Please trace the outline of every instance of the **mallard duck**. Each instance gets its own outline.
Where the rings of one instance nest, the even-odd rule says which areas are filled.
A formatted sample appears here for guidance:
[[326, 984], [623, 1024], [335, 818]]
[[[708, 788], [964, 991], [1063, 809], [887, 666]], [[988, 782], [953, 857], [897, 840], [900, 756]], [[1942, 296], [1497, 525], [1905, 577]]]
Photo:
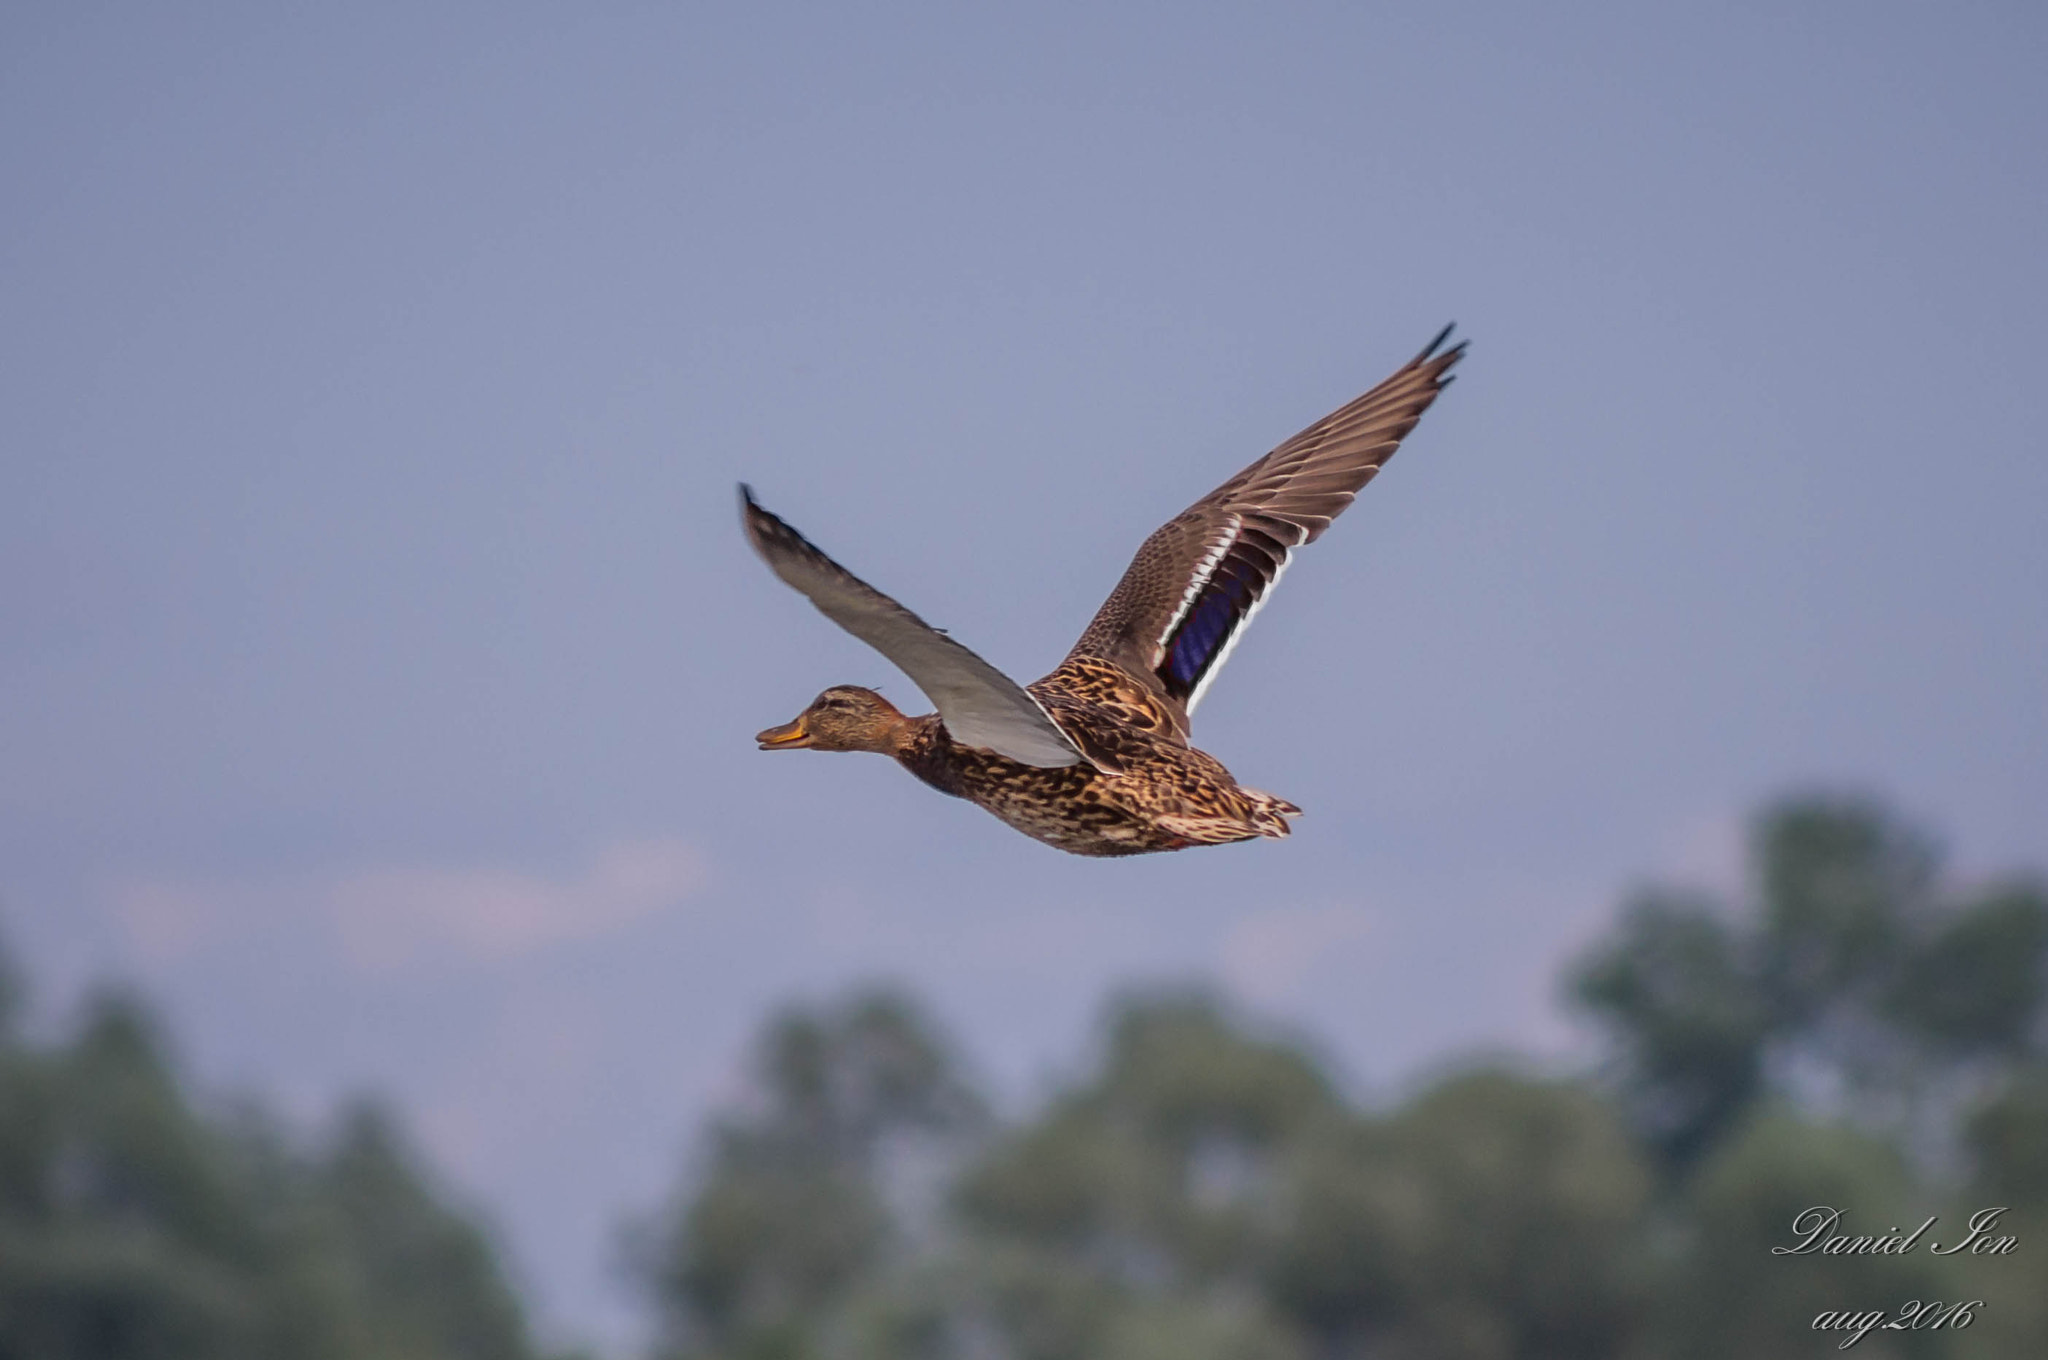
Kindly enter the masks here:
[[1220, 762], [1189, 744], [1189, 717], [1299, 547], [1315, 540], [1387, 461], [1443, 388], [1466, 345], [1444, 348], [1448, 329], [1380, 385], [1281, 444], [1152, 534], [1066, 659], [1049, 676], [1021, 687], [971, 650], [845, 570], [740, 487], [743, 526], [754, 548], [781, 579], [908, 674], [938, 711], [909, 717], [872, 689], [849, 685], [827, 688], [795, 720], [757, 734], [761, 750], [872, 751], [890, 756], [927, 785], [975, 803], [1023, 833], [1068, 853], [1115, 857], [1287, 835], [1299, 807], [1271, 794], [1240, 786]]

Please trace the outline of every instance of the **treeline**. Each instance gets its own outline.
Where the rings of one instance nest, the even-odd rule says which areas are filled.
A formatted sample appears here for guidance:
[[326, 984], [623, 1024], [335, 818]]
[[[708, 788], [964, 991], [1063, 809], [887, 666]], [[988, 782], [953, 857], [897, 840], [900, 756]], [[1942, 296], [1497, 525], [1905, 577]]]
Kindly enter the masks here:
[[482, 1233], [431, 1189], [388, 1116], [372, 1103], [349, 1107], [321, 1147], [299, 1148], [258, 1107], [202, 1112], [179, 1086], [150, 1016], [133, 1001], [110, 995], [95, 1001], [72, 1038], [53, 1045], [31, 1044], [17, 1030], [20, 982], [0, 957], [0, 1360], [526, 1360], [534, 1355], [521, 1311]]
[[[1199, 990], [1129, 995], [1114, 1003], [1084, 1074], [1020, 1122], [997, 1118], [942, 1030], [909, 997], [878, 992], [772, 1017], [757, 1043], [750, 1099], [703, 1130], [674, 1198], [632, 1227], [630, 1254], [660, 1360], [1692, 1360], [1821, 1356], [1867, 1327], [1852, 1349], [1865, 1357], [2036, 1360], [2048, 1339], [2048, 891], [2035, 879], [1951, 884], [1928, 837], [1871, 803], [1816, 798], [1769, 808], [1753, 825], [1751, 888], [1741, 902], [1660, 886], [1637, 893], [1563, 981], [1564, 996], [1603, 1036], [1605, 1061], [1576, 1075], [1502, 1063], [1456, 1071], [1390, 1106], [1360, 1105], [1308, 1045]], [[201, 1105], [184, 1091], [146, 1012], [120, 995], [102, 996], [61, 1042], [25, 1038], [15, 977], [0, 957], [0, 1360], [523, 1360], [536, 1354], [523, 1313], [480, 1227], [436, 1188], [386, 1112], [357, 1103], [317, 1141], [286, 1133], [258, 1107]], [[1833, 1253], [1827, 1235], [1900, 1244], [1931, 1215], [1939, 1220], [1901, 1251]], [[1842, 1211], [1805, 1253], [1794, 1221], [1818, 1205]], [[1946, 1252], [1986, 1209], [2000, 1209], [1975, 1251]]]
[[[993, 1120], [934, 1023], [906, 998], [882, 993], [780, 1016], [760, 1039], [751, 1106], [717, 1123], [672, 1206], [640, 1229], [640, 1271], [661, 1316], [659, 1354], [683, 1360], [1471, 1360], [1821, 1356], [1860, 1331], [1863, 1356], [2032, 1360], [2048, 1352], [2048, 891], [2026, 878], [1959, 888], [1944, 883], [1930, 839], [1876, 805], [1823, 798], [1778, 805], [1756, 820], [1749, 901], [1657, 888], [1639, 893], [1565, 981], [1566, 995], [1604, 1034], [1610, 1059], [1600, 1072], [1568, 1078], [1498, 1064], [1446, 1077], [1389, 1110], [1349, 1102], [1311, 1049], [1198, 992], [1129, 997], [1114, 1006], [1093, 1071], [1017, 1127]], [[1931, 1214], [1939, 1221], [1905, 1252], [1833, 1254], [1826, 1235], [1902, 1241]], [[1973, 1214], [1997, 1206], [1989, 1253], [1952, 1250]], [[1843, 1211], [1802, 1255], [1794, 1219], [1816, 1205]]]

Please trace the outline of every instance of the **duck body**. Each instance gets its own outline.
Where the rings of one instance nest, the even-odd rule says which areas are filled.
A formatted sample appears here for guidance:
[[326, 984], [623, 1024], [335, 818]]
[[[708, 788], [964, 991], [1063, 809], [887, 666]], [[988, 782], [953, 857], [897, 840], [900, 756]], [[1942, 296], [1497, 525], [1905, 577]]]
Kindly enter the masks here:
[[1167, 706], [1108, 663], [1072, 657], [1056, 671], [1028, 688], [1060, 727], [1096, 758], [1060, 767], [1035, 766], [953, 740], [939, 714], [908, 720], [913, 730], [894, 753], [899, 763], [932, 788], [975, 803], [1021, 833], [1071, 854], [1116, 857], [1288, 835], [1287, 818], [1300, 814], [1297, 806], [1262, 792], [1241, 787], [1219, 760], [1185, 743]]
[[889, 755], [928, 786], [976, 804], [1027, 836], [1073, 854], [1113, 857], [1286, 836], [1295, 805], [1237, 782], [1221, 763], [1189, 742], [1190, 715], [1298, 549], [1319, 537], [1377, 473], [1445, 385], [1465, 346], [1443, 347], [1449, 329], [1384, 382], [1281, 444], [1152, 533], [1060, 667], [1030, 686], [1019, 685], [969, 649], [840, 566], [741, 488], [743, 527], [764, 562], [829, 618], [885, 655], [913, 679], [938, 711], [907, 717], [870, 688], [838, 685], [821, 693], [794, 721], [758, 734], [760, 748], [871, 752]]

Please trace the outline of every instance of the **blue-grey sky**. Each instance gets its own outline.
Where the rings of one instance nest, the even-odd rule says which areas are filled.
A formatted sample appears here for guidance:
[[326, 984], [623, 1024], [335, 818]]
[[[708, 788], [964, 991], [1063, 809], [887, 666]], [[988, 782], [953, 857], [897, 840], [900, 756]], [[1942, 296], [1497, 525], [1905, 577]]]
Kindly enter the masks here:
[[[1200, 976], [1317, 1035], [1365, 1093], [1479, 1044], [1570, 1050], [1553, 974], [1643, 875], [1734, 877], [1741, 817], [1768, 793], [1818, 783], [1885, 790], [1945, 833], [1962, 872], [2041, 862], [2048, 835], [2048, 14], [2036, 5], [1371, 5], [691, 6], [644, 4], [11, 6], [0, 24], [0, 923], [58, 1016], [91, 978], [126, 977], [160, 1000], [202, 1079], [270, 1090], [306, 1119], [353, 1087], [391, 1092], [451, 1178], [496, 1215], [553, 1328], [621, 1341], [633, 1312], [608, 1282], [612, 1226], [670, 1185], [697, 1119], [734, 1086], [747, 1033], [770, 1003], [885, 975], [923, 990], [1013, 1103], [1077, 1060], [1103, 992], [1123, 979]], [[1378, 380], [1451, 318], [1474, 342], [1461, 379], [1348, 517], [1300, 560], [1203, 705], [1196, 737], [1244, 779], [1307, 808], [1291, 841], [1109, 863], [1063, 858], [872, 758], [757, 754], [749, 738], [836, 681], [915, 691], [750, 558], [733, 517], [738, 478], [832, 553], [1023, 680], [1051, 669], [1149, 530], [1276, 441]]]

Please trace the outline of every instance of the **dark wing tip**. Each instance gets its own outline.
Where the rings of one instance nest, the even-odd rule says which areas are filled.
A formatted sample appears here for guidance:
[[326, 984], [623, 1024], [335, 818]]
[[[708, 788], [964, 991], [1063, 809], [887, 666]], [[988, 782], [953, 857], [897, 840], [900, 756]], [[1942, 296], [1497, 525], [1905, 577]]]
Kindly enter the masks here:
[[790, 579], [784, 569], [793, 561], [802, 561], [861, 584], [793, 526], [753, 499], [750, 486], [740, 484], [743, 531], [756, 552], [789, 583], [805, 593], [810, 593], [805, 587]]
[[1455, 328], [1455, 322], [1444, 327], [1409, 363], [1409, 369], [1428, 365], [1435, 374], [1442, 374], [1463, 359], [1470, 341], [1462, 338], [1448, 349], [1442, 348]]
[[1463, 359], [1470, 341], [1463, 338], [1447, 349], [1441, 348], [1451, 335], [1455, 325], [1454, 323], [1441, 330], [1408, 365], [1409, 369], [1423, 368], [1427, 371], [1435, 390], [1440, 391], [1453, 380], [1447, 371]]
[[789, 525], [758, 502], [748, 484], [738, 483], [742, 528], [757, 551], [767, 558], [776, 547], [787, 548], [793, 546], [817, 551]]

